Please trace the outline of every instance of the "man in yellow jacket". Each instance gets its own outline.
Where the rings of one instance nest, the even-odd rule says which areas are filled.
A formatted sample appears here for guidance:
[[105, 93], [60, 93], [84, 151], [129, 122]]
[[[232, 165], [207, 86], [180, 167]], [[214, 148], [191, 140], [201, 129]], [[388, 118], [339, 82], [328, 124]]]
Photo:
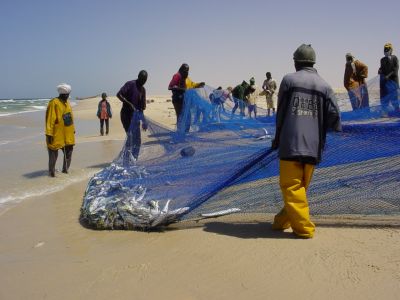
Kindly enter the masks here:
[[73, 119], [72, 109], [68, 100], [71, 89], [70, 85], [64, 83], [57, 86], [57, 89], [59, 96], [49, 101], [46, 112], [45, 129], [46, 141], [49, 157], [49, 174], [51, 177], [55, 177], [55, 167], [58, 155], [58, 150], [62, 149], [64, 155], [62, 172], [67, 174], [71, 163], [73, 148], [75, 141], [75, 136], [74, 138], [75, 131]]

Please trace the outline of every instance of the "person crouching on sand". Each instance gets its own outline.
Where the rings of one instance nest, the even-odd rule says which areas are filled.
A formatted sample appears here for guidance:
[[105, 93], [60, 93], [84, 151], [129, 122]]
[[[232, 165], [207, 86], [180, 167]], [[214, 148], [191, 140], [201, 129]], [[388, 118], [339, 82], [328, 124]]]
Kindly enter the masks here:
[[62, 149], [64, 155], [62, 172], [67, 174], [71, 163], [73, 148], [75, 141], [75, 131], [73, 119], [72, 109], [68, 100], [71, 89], [70, 85], [64, 83], [57, 86], [57, 89], [59, 96], [49, 101], [46, 112], [45, 125], [46, 144], [47, 144], [49, 159], [49, 176], [55, 177], [55, 167], [58, 155], [58, 150]]
[[99, 103], [98, 105], [97, 116], [100, 120], [100, 133], [103, 137], [104, 133], [104, 122], [106, 126], [106, 135], [110, 134], [109, 133], [109, 119], [112, 118], [112, 112], [110, 104], [107, 100], [107, 95], [106, 93], [102, 93], [102, 99]]
[[315, 165], [320, 162], [326, 138], [326, 131], [330, 129], [337, 131], [341, 131], [340, 113], [333, 90], [318, 74], [313, 67], [316, 61], [316, 55], [311, 45], [302, 44], [293, 54], [296, 72], [285, 76], [281, 82], [278, 97], [278, 105], [276, 119], [276, 131], [275, 138], [272, 143], [272, 149], [279, 149], [280, 167], [280, 185], [284, 202], [284, 208], [275, 216], [272, 228], [276, 230], [284, 230], [291, 227], [295, 235], [304, 238], [312, 238], [315, 230], [315, 225], [310, 219], [306, 192], [311, 181]]

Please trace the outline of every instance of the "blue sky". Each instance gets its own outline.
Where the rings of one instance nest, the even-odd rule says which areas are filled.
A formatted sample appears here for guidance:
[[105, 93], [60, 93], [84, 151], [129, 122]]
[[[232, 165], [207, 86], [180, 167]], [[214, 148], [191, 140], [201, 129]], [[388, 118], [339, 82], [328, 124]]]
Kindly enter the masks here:
[[195, 81], [203, 81], [212, 86], [231, 86], [255, 76], [258, 86], [262, 84], [266, 71], [270, 71], [279, 82], [286, 72], [294, 72], [292, 54], [301, 43], [311, 43], [317, 53], [317, 70], [333, 87], [342, 87], [345, 52], [351, 52], [369, 66], [369, 78], [376, 76], [385, 41], [393, 42], [395, 53], [400, 57], [400, 1], [327, 1], [323, 0], [283, 1], [253, 0], [243, 1], [229, 0], [182, 1], [178, 0], [160, 1], [106, 1], [102, 0], [36, 1], [2, 0], [0, 4], [0, 98], [51, 97], [56, 95], [55, 86], [63, 81], [72, 84], [72, 97], [96, 95], [104, 91], [113, 96], [125, 82], [136, 78], [138, 72], [142, 69], [148, 70], [149, 78], [146, 87], [149, 94], [169, 94], [167, 87], [172, 76], [184, 61], [191, 66], [190, 77]]

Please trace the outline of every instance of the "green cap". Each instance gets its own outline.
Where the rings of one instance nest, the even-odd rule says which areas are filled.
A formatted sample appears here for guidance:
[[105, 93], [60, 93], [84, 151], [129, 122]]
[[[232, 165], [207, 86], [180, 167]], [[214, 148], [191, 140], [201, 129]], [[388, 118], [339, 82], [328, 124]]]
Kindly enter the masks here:
[[293, 58], [295, 62], [302, 62], [315, 63], [316, 61], [316, 55], [314, 50], [310, 45], [303, 44], [297, 48], [293, 55]]

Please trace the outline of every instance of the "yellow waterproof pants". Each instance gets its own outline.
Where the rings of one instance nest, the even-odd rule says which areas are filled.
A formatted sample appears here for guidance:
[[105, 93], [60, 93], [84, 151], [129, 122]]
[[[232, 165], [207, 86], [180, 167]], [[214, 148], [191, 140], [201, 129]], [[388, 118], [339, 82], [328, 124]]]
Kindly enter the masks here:
[[315, 229], [315, 225], [310, 221], [309, 210], [306, 192], [311, 181], [315, 165], [300, 163], [301, 162], [280, 160], [280, 185], [284, 202], [284, 208], [274, 217], [273, 229], [280, 230], [286, 229], [292, 227], [294, 233], [300, 237], [309, 238], [313, 237]]

